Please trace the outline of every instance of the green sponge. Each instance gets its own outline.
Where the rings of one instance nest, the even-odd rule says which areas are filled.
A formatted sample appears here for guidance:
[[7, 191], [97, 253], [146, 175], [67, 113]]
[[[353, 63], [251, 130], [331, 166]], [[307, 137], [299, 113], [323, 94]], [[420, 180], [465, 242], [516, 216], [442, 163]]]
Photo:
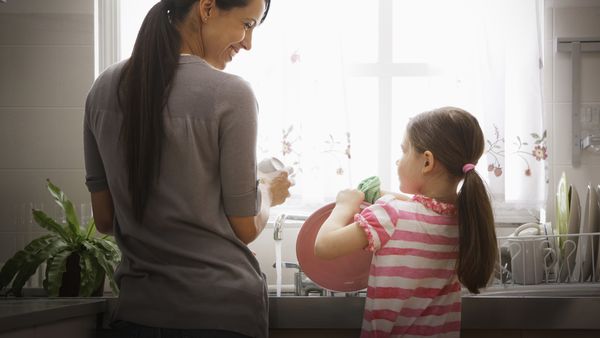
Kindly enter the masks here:
[[380, 196], [380, 187], [381, 183], [379, 178], [377, 176], [373, 176], [365, 179], [360, 182], [357, 189], [363, 192], [365, 196], [364, 200], [369, 203], [373, 204]]

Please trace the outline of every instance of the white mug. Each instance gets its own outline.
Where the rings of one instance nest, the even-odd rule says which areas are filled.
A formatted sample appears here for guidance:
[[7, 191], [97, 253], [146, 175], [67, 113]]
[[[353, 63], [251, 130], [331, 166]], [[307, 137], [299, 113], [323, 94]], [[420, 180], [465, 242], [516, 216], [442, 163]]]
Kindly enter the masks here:
[[[508, 240], [511, 257], [511, 270], [514, 283], [527, 285], [532, 284], [540, 284], [544, 280], [544, 276], [556, 265], [557, 261], [556, 251], [552, 248], [548, 238], [543, 236], [539, 236], [542, 225], [535, 223], [526, 223], [517, 228], [513, 234]], [[525, 229], [537, 229], [536, 233], [532, 235], [528, 234], [519, 236]]]

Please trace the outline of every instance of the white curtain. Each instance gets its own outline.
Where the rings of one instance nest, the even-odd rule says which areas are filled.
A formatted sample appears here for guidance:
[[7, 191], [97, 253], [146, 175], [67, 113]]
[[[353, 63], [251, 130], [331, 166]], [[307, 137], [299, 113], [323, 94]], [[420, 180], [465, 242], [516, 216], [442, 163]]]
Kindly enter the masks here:
[[[339, 190], [354, 185], [351, 173], [351, 115], [349, 107], [348, 88], [352, 81], [345, 73], [347, 63], [344, 45], [348, 40], [354, 40], [349, 27], [356, 24], [360, 10], [358, 1], [350, 0], [289, 0], [273, 2], [267, 20], [254, 31], [253, 50], [248, 53], [240, 53], [226, 70], [240, 75], [251, 83], [258, 98], [260, 110], [259, 121], [259, 143], [257, 154], [259, 159], [272, 156], [277, 157], [294, 169], [296, 183], [291, 201], [292, 205], [313, 208], [332, 199]], [[372, 111], [361, 111], [364, 120], [371, 114], [377, 115], [376, 108]], [[355, 8], [355, 13], [347, 8]], [[372, 130], [375, 138], [376, 131]]]
[[[258, 158], [276, 156], [295, 168], [297, 182], [290, 204], [310, 208], [333, 199], [339, 189], [354, 186], [365, 177], [391, 171], [395, 175], [394, 161], [400, 153], [400, 141], [409, 117], [426, 110], [447, 105], [460, 106], [478, 117], [487, 140], [486, 152], [478, 165], [478, 171], [486, 178], [497, 205], [510, 208], [518, 206], [536, 208], [543, 206], [546, 196], [547, 135], [542, 120], [541, 74], [542, 60], [539, 7], [542, 0], [421, 0], [417, 1], [383, 0], [377, 2], [348, 0], [287, 0], [273, 2], [267, 21], [254, 32], [254, 51], [240, 54], [227, 70], [245, 77], [253, 85], [259, 101], [260, 109]], [[379, 122], [381, 107], [390, 104], [392, 109], [390, 132], [381, 132]], [[380, 137], [387, 137], [392, 145], [391, 154], [379, 153], [377, 147]], [[380, 155], [389, 157], [390, 168], [378, 168]], [[357, 78], [349, 69], [376, 69]], [[380, 102], [386, 89], [390, 91], [392, 103]], [[380, 79], [391, 74], [393, 78], [389, 89]], [[383, 16], [388, 16], [391, 26], [380, 25]], [[386, 189], [398, 189], [395, 177]]]
[[483, 104], [482, 114], [487, 138], [490, 142], [487, 155], [488, 176], [493, 193], [509, 207], [543, 207], [547, 191], [547, 135], [543, 119], [542, 77], [543, 58], [540, 7], [544, 5], [538, 0], [510, 0], [508, 1], [489, 1], [483, 7], [483, 27], [482, 46], [488, 46], [482, 49], [482, 89]]

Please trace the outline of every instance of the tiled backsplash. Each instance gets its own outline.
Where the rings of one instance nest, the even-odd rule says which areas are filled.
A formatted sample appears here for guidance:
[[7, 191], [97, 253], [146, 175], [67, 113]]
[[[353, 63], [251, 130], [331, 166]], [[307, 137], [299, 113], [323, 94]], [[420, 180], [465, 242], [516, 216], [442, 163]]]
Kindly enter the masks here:
[[0, 264], [39, 235], [42, 229], [27, 219], [29, 209], [33, 206], [54, 214], [54, 204], [46, 188], [45, 178], [49, 178], [66, 191], [75, 204], [89, 203], [89, 195], [84, 185], [82, 128], [83, 122], [83, 107], [86, 95], [94, 78], [94, 0], [55, 0], [51, 1], [21, 0], [0, 4], [0, 249]]
[[[570, 53], [556, 53], [554, 43], [555, 39], [561, 37], [600, 37], [600, 3], [592, 1], [558, 1], [546, 0], [552, 7], [545, 8], [544, 74], [544, 97], [545, 121], [550, 137], [548, 147], [550, 151], [548, 160], [551, 165], [548, 169], [548, 200], [547, 207], [549, 220], [554, 219], [554, 197], [556, 193], [556, 186], [562, 172], [566, 173], [569, 183], [574, 184], [578, 190], [583, 190], [589, 182], [600, 182], [600, 156], [587, 151], [582, 153], [581, 166], [575, 169], [571, 164], [571, 93], [572, 89]], [[582, 57], [581, 72], [581, 105], [596, 105], [600, 103], [600, 53], [583, 53]]]

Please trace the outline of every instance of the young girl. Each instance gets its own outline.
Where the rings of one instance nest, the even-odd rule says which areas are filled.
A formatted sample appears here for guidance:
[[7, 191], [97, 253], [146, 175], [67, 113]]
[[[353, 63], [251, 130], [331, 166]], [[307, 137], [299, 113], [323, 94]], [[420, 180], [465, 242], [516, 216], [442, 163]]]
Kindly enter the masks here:
[[497, 248], [492, 209], [484, 184], [474, 168], [484, 149], [484, 138], [476, 118], [460, 108], [445, 107], [418, 115], [409, 122], [402, 146], [403, 157], [396, 162], [400, 181], [400, 191], [414, 196], [406, 200], [397, 195], [385, 195], [361, 212], [359, 206], [365, 196], [359, 190], [344, 190], [338, 194], [335, 208], [318, 233], [315, 245], [315, 254], [322, 259], [331, 259], [363, 248], [373, 251], [361, 337], [396, 337], [419, 336], [458, 337], [460, 333], [461, 303], [461, 284], [473, 293], [486, 286], [493, 272], [497, 254]]

